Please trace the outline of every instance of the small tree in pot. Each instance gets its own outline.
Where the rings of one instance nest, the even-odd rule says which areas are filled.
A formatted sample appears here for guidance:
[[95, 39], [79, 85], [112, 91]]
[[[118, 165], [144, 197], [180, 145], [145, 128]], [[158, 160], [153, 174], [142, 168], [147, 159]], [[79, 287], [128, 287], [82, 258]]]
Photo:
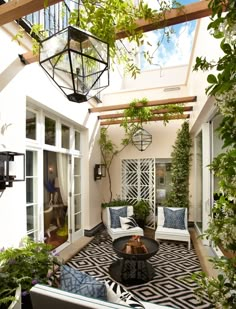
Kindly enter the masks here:
[[149, 216], [150, 212], [150, 207], [148, 202], [143, 200], [139, 200], [133, 207], [134, 207], [134, 217], [138, 225], [142, 228], [144, 228], [146, 222], [146, 218]]

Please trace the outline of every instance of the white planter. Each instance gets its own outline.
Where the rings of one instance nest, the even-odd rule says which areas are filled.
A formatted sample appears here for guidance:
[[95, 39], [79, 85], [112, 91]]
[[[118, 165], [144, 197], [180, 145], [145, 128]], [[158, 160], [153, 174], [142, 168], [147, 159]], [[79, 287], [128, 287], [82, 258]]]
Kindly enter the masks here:
[[12, 302], [10, 306], [9, 305], [8, 309], [21, 309], [21, 289], [20, 285], [17, 289], [15, 294], [16, 300]]

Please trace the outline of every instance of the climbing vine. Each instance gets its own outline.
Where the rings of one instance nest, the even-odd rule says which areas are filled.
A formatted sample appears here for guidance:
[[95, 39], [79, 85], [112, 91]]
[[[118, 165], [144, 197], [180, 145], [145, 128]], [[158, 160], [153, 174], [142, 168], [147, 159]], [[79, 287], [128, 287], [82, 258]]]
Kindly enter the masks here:
[[232, 251], [232, 255], [228, 258], [224, 257], [220, 259], [213, 259], [214, 267], [219, 270], [219, 274], [217, 278], [209, 278], [203, 273], [197, 274], [195, 278], [199, 285], [198, 293], [202, 295], [206, 292], [213, 304], [218, 308], [234, 308], [236, 305], [236, 213], [236, 128], [236, 29], [236, 11], [235, 0], [211, 0], [208, 5], [212, 10], [211, 22], [209, 23], [208, 28], [214, 38], [220, 40], [220, 47], [222, 54], [218, 61], [209, 61], [205, 58], [197, 57], [194, 70], [203, 70], [216, 69], [216, 74], [209, 74], [207, 78], [209, 85], [205, 92], [210, 96], [214, 96], [217, 108], [223, 119], [218, 129], [219, 136], [223, 141], [223, 145], [225, 152], [216, 157], [211, 164], [210, 168], [215, 175], [219, 180], [219, 191], [214, 194], [218, 196], [215, 202], [212, 212], [212, 216], [208, 227], [203, 236], [212, 241], [215, 246], [220, 245], [226, 250]]

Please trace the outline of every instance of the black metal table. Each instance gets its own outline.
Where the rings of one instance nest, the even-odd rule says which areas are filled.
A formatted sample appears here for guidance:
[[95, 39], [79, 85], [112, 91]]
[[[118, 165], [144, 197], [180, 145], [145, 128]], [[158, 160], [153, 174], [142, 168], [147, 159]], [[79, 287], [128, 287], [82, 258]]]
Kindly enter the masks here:
[[122, 251], [127, 243], [131, 238], [131, 236], [125, 236], [114, 240], [112, 245], [114, 250], [120, 259], [117, 260], [111, 264], [109, 268], [109, 272], [110, 276], [118, 282], [120, 282], [126, 285], [132, 285], [141, 284], [150, 281], [153, 277], [155, 272], [152, 266], [147, 260], [151, 257], [156, 254], [159, 249], [159, 243], [153, 239], [144, 236], [140, 236], [140, 241], [146, 246], [148, 253], [130, 254], [126, 253]]

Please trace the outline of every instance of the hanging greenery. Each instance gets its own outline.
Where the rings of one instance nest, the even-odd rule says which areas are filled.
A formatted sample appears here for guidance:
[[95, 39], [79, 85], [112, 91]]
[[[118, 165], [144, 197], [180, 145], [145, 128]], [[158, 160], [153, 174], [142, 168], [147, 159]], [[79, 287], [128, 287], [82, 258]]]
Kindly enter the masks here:
[[143, 123], [149, 122], [153, 116], [153, 111], [161, 111], [165, 110], [165, 114], [164, 112], [158, 115], [163, 117], [163, 122], [165, 126], [168, 122], [170, 116], [183, 114], [183, 108], [182, 104], [165, 105], [161, 105], [154, 107], [148, 107], [147, 104], [148, 101], [146, 97], [142, 99], [135, 99], [130, 103], [128, 108], [124, 111], [124, 116], [120, 126], [124, 128], [125, 134], [122, 140], [120, 150], [118, 147], [109, 137], [108, 132], [108, 127], [104, 128], [104, 127], [101, 128], [100, 135], [99, 143], [103, 160], [105, 165], [108, 177], [109, 183], [110, 201], [112, 201], [113, 195], [112, 195], [110, 170], [111, 164], [115, 156], [119, 153], [124, 150], [125, 147], [131, 143], [132, 137], [135, 132], [141, 127]]
[[[236, 13], [235, 0], [211, 0], [208, 7], [212, 9], [212, 16], [211, 21], [208, 27], [213, 37], [220, 40], [220, 46], [222, 55], [217, 62], [209, 61], [205, 58], [197, 57], [194, 70], [200, 70], [216, 69], [216, 74], [209, 74], [207, 78], [209, 85], [205, 92], [210, 96], [214, 96], [216, 101], [216, 105], [223, 119], [218, 129], [219, 137], [223, 140], [223, 144], [226, 150], [214, 159], [210, 167], [219, 181], [219, 191], [215, 193], [219, 198], [215, 201], [209, 225], [203, 236], [212, 241], [215, 246], [221, 245], [225, 250], [230, 250], [233, 254], [228, 258], [225, 257], [213, 259], [214, 267], [219, 270], [219, 274], [217, 278], [208, 278], [204, 273], [196, 274], [195, 278], [199, 285], [198, 294], [203, 296], [206, 292], [216, 308], [235, 308], [236, 304], [236, 214], [236, 140], [236, 72]], [[223, 8], [226, 8], [226, 13], [223, 14]]]
[[174, 145], [173, 146], [173, 150], [171, 154], [171, 188], [166, 204], [170, 207], [189, 207], [189, 180], [190, 164], [191, 156], [190, 152], [192, 144], [192, 142], [189, 131], [189, 124], [186, 120], [177, 133], [177, 137]]

